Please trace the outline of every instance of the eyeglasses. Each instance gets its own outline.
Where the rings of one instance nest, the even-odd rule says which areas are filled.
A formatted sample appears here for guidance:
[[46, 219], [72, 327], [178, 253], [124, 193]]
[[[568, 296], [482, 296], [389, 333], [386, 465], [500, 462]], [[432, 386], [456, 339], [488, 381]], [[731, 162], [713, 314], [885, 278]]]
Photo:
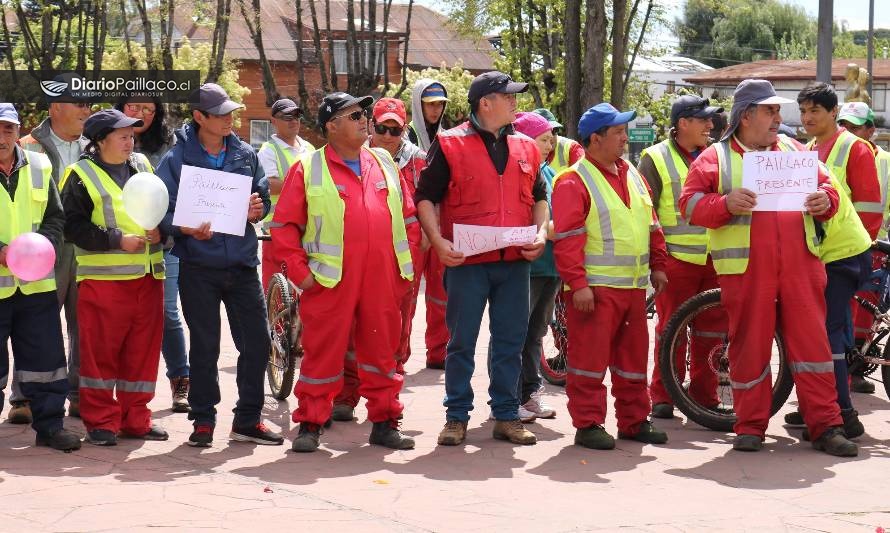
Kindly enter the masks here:
[[156, 113], [156, 109], [151, 108], [139, 105], [140, 104], [127, 104], [126, 106], [127, 110], [133, 113], [137, 113], [141, 112], [144, 115], [153, 115]]
[[378, 124], [374, 123], [374, 129], [377, 134], [383, 135], [387, 133], [392, 136], [396, 137], [400, 137], [405, 129], [399, 126], [393, 126], [389, 127], [382, 124]]
[[349, 114], [345, 114], [336, 116], [330, 119], [331, 122], [340, 118], [347, 117], [352, 121], [360, 121], [363, 117], [367, 119], [369, 115], [367, 110], [360, 110]]

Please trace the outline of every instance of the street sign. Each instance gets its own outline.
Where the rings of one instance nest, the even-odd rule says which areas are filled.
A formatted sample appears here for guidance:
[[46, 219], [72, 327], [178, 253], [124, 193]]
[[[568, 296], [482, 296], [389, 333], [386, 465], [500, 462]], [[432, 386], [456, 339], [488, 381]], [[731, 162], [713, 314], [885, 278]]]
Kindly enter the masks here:
[[630, 143], [654, 143], [656, 137], [654, 128], [629, 128], [628, 133]]

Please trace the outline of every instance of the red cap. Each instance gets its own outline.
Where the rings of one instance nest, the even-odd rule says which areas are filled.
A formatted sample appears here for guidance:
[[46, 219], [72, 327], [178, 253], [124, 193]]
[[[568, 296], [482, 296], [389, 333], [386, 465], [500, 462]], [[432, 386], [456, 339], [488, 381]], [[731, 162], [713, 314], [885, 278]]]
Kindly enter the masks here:
[[373, 116], [375, 123], [381, 123], [390, 120], [397, 122], [400, 127], [404, 127], [406, 122], [406, 111], [404, 103], [401, 100], [389, 97], [378, 99], [373, 108]]

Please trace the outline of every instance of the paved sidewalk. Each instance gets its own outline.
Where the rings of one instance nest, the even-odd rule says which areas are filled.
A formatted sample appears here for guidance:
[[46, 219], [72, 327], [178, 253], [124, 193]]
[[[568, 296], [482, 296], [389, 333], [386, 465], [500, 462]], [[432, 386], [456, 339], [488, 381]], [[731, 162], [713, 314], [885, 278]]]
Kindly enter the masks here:
[[[69, 455], [34, 447], [31, 429], [2, 422], [0, 430], [0, 531], [135, 531], [159, 528], [178, 530], [323, 531], [589, 531], [852, 531], [871, 532], [890, 527], [890, 446], [890, 404], [880, 384], [876, 396], [854, 395], [866, 429], [858, 459], [836, 459], [814, 451], [775, 416], [765, 451], [751, 455], [730, 451], [731, 436], [705, 430], [680, 418], [657, 424], [670, 432], [670, 443], [659, 447], [620, 440], [616, 451], [596, 452], [575, 447], [562, 389], [548, 386], [547, 400], [558, 408], [558, 418], [529, 426], [539, 437], [537, 446], [524, 447], [493, 440], [486, 404], [485, 339], [480, 339], [474, 383], [478, 398], [466, 445], [452, 448], [435, 446], [444, 417], [442, 372], [423, 368], [422, 297], [413, 340], [415, 355], [407, 366], [404, 428], [417, 439], [417, 449], [399, 453], [366, 444], [370, 425], [361, 406], [355, 423], [337, 423], [322, 436], [322, 450], [301, 456], [288, 451], [295, 431], [289, 416], [295, 400], [279, 403], [267, 396], [265, 415], [274, 429], [283, 429], [289, 438], [285, 446], [271, 447], [227, 442], [235, 391], [235, 357], [231, 338], [224, 334], [220, 378], [224, 399], [213, 449], [193, 449], [184, 444], [191, 430], [185, 415], [171, 413], [163, 369], [159, 370], [158, 396], [153, 403], [156, 420], [172, 434], [169, 442], [122, 441], [116, 448], [103, 448], [87, 445]], [[66, 418], [66, 426], [83, 433], [78, 419]], [[615, 432], [614, 419], [608, 420], [606, 429]]]

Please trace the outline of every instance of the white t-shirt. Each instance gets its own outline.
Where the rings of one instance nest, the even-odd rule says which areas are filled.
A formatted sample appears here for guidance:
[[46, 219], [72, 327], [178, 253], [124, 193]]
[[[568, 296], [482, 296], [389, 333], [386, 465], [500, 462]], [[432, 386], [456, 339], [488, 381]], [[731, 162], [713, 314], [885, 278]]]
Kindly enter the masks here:
[[[258, 158], [265, 172], [266, 177], [275, 177], [281, 179], [285, 176], [279, 176], [278, 163], [275, 150], [267, 146], [263, 146], [258, 153]], [[284, 148], [287, 153], [297, 158], [314, 150], [314, 146], [297, 135], [295, 140], [296, 146], [291, 146], [281, 139], [277, 134], [273, 134], [270, 138], [269, 142], [273, 142]]]

